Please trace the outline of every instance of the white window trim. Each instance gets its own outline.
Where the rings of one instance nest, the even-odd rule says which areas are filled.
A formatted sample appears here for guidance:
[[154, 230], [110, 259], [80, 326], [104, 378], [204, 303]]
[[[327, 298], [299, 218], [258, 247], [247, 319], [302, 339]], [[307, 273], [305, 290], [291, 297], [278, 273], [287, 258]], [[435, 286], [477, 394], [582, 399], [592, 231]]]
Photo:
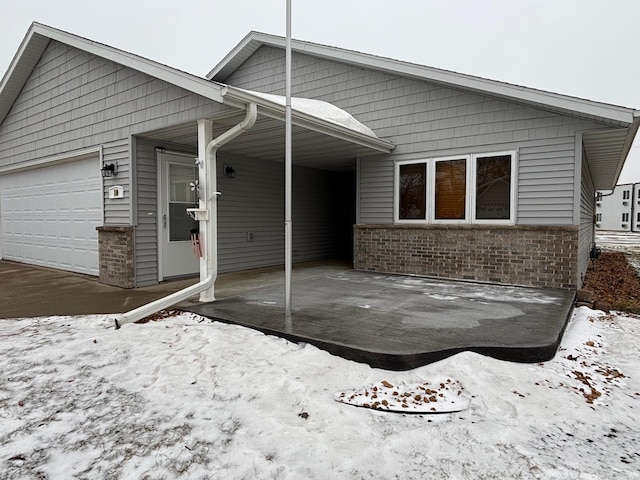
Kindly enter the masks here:
[[[394, 222], [400, 224], [425, 224], [429, 223], [431, 206], [428, 198], [429, 184], [431, 174], [429, 166], [430, 162], [430, 159], [419, 159], [415, 160], [410, 160], [396, 161], [394, 167], [394, 203], [393, 207], [394, 213]], [[400, 184], [399, 180], [400, 176], [400, 166], [405, 165], [418, 164], [426, 164], [426, 179], [425, 206], [425, 219], [399, 219]]]
[[[481, 153], [454, 155], [443, 157], [434, 157], [409, 160], [399, 160], [394, 163], [394, 195], [393, 212], [395, 224], [408, 224], [412, 225], [439, 224], [461, 225], [468, 224], [491, 225], [515, 225], [517, 208], [516, 204], [518, 171], [517, 150], [502, 151]], [[510, 219], [476, 219], [476, 182], [477, 158], [480, 158], [511, 155]], [[466, 174], [467, 191], [465, 204], [466, 216], [465, 220], [453, 220], [435, 219], [435, 166], [438, 161], [456, 160], [457, 159], [465, 159], [467, 163]], [[426, 202], [425, 219], [399, 219], [399, 212], [400, 191], [399, 178], [401, 165], [426, 164], [426, 190], [425, 194]]]

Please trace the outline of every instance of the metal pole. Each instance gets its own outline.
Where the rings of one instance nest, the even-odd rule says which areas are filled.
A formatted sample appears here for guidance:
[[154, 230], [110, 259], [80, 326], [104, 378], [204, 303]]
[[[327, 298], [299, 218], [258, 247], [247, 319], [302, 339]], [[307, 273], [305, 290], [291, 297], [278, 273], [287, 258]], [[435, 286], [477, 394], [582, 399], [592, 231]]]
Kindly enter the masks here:
[[289, 327], [292, 313], [292, 184], [292, 148], [291, 115], [291, 0], [286, 0], [286, 53], [285, 76], [285, 93], [286, 97], [285, 110], [285, 318]]

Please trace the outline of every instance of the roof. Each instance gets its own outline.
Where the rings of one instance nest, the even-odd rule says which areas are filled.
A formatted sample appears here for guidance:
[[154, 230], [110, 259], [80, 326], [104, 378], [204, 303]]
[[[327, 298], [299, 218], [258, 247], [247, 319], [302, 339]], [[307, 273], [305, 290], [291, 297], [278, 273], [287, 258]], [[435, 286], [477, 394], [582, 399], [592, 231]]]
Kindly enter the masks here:
[[[394, 74], [461, 88], [533, 105], [550, 108], [569, 114], [585, 116], [597, 121], [609, 120], [632, 124], [634, 109], [560, 94], [455, 72], [336, 47], [298, 40], [291, 40], [291, 50], [297, 52]], [[263, 45], [281, 48], [285, 48], [285, 38], [279, 36], [252, 31], [206, 75], [208, 79], [224, 83], [235, 70]]]
[[[3, 122], [50, 41], [54, 40], [147, 74], [219, 103], [245, 110], [246, 103], [257, 103], [258, 112], [269, 117], [284, 120], [285, 112], [285, 104], [274, 96], [232, 88], [218, 82], [211, 81], [125, 51], [44, 25], [34, 22], [29, 29], [0, 84], [0, 124]], [[299, 126], [354, 143], [378, 152], [390, 152], [394, 147], [393, 143], [380, 139], [367, 127], [358, 122], [346, 112], [326, 102], [304, 99], [292, 99], [292, 123]]]
[[[481, 94], [529, 105], [557, 113], [583, 118], [604, 124], [612, 128], [583, 133], [583, 144], [588, 157], [596, 189], [611, 189], [616, 183], [640, 124], [640, 110], [599, 102], [450, 71], [350, 50], [292, 39], [291, 44], [292, 51], [316, 57], [349, 64], [360, 67], [476, 92]], [[223, 82], [254, 53], [263, 46], [285, 49], [285, 38], [258, 32], [251, 32], [206, 75], [211, 80]]]

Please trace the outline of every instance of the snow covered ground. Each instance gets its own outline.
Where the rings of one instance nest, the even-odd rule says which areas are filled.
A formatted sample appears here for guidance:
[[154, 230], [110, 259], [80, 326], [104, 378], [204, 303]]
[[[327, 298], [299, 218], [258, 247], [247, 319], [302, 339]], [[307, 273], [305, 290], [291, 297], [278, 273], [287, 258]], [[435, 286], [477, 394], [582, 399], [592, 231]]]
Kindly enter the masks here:
[[[467, 352], [409, 372], [382, 371], [336, 357], [308, 345], [297, 345], [241, 327], [214, 323], [189, 313], [142, 325], [128, 324], [116, 332], [107, 316], [38, 318], [0, 321], [0, 478], [227, 479], [407, 479], [522, 478], [565, 479], [640, 478], [640, 318], [608, 315], [582, 307], [575, 311], [556, 359], [542, 364], [512, 364]], [[393, 385], [420, 384], [445, 378], [458, 382], [468, 403], [461, 412], [441, 414], [396, 414], [351, 406], [336, 401], [336, 394], [385, 381]]]
[[596, 231], [596, 244], [605, 250], [621, 252], [625, 254], [628, 261], [640, 275], [640, 233], [635, 232]]
[[598, 230], [596, 233], [596, 243], [607, 248], [628, 251], [640, 250], [640, 233], [636, 232], [624, 232], [606, 231]]

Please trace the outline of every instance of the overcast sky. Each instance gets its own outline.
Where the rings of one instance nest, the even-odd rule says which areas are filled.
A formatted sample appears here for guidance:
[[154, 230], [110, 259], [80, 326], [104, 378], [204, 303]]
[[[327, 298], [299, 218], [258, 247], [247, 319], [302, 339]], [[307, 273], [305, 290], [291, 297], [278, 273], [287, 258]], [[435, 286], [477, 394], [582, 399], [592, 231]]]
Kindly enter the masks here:
[[[436, 0], [293, 0], [292, 30], [294, 38], [340, 47], [613, 104], [640, 109], [640, 56], [638, 50], [640, 27], [640, 0]], [[0, 0], [0, 75], [4, 74], [32, 21], [36, 21], [119, 48], [192, 73], [203, 76], [251, 30], [285, 35], [285, 0], [152, 0]], [[618, 183], [640, 182], [640, 142], [638, 138], [633, 147]]]

